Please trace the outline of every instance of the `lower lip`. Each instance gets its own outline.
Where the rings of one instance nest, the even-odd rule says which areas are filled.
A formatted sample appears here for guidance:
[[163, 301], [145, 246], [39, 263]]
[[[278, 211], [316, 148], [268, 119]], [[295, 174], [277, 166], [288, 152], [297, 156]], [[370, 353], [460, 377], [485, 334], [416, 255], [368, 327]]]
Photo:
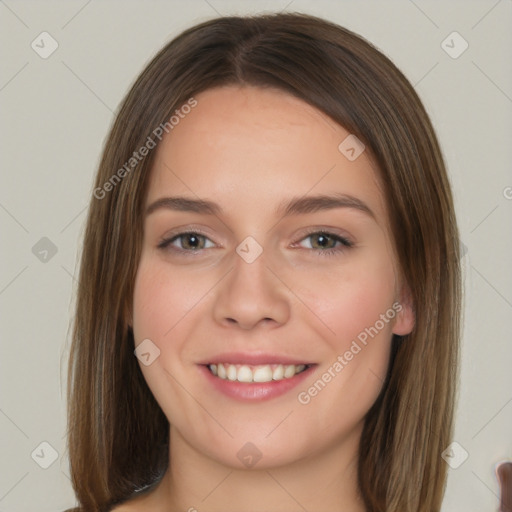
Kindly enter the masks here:
[[307, 378], [313, 372], [315, 365], [313, 365], [302, 372], [290, 378], [262, 383], [245, 383], [237, 381], [232, 381], [214, 376], [206, 365], [200, 365], [199, 369], [213, 387], [225, 395], [241, 401], [260, 401], [272, 399], [285, 394], [297, 386]]

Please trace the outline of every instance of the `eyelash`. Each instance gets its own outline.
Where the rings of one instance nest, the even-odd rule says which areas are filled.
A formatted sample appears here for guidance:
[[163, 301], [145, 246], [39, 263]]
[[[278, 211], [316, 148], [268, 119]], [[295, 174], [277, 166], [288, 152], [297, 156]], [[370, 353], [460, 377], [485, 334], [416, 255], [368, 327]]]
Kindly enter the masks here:
[[[310, 249], [322, 256], [334, 256], [354, 246], [354, 243], [349, 240], [348, 239], [333, 233], [323, 230], [316, 230], [308, 233], [298, 241], [300, 242], [315, 235], [322, 235], [342, 244], [340, 246], [327, 249]], [[162, 240], [157, 247], [162, 250], [169, 249], [178, 252], [194, 254], [204, 249], [192, 250], [182, 249], [171, 246], [173, 242], [183, 237], [190, 236], [200, 237], [209, 240], [207, 236], [197, 231], [189, 231], [176, 234], [169, 238]]]
[[354, 243], [346, 238], [331, 232], [324, 230], [312, 230], [303, 237], [298, 241], [300, 242], [315, 235], [319, 235], [327, 237], [331, 239], [336, 242], [339, 242], [339, 246], [327, 249], [311, 249], [321, 256], [335, 256], [354, 246]]

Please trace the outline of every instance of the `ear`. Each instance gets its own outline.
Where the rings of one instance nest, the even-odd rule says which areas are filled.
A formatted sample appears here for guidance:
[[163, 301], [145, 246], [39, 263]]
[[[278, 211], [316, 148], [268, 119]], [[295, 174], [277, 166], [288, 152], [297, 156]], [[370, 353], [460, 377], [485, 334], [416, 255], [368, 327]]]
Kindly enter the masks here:
[[403, 336], [409, 334], [413, 329], [415, 325], [415, 307], [409, 287], [405, 283], [401, 289], [398, 303], [396, 319], [392, 331], [395, 334]]

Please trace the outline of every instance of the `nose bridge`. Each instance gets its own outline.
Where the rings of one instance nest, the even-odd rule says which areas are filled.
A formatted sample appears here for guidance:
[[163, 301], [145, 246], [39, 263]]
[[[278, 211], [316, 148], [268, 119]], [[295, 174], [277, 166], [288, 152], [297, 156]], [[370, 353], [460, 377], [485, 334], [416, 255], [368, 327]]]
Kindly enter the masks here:
[[249, 240], [248, 245], [241, 243], [234, 255], [232, 269], [227, 277], [222, 283], [214, 307], [214, 314], [217, 321], [221, 323], [236, 324], [245, 329], [250, 329], [263, 320], [276, 325], [285, 323], [289, 317], [290, 309], [289, 297], [284, 286], [267, 266], [267, 259], [263, 255], [263, 250], [255, 256], [254, 248]]

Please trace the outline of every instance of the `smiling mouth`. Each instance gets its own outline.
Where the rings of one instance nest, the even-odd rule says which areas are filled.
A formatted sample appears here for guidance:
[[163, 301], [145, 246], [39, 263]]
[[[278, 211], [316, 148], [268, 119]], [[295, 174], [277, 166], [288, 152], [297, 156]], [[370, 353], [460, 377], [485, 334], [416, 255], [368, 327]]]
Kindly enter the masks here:
[[215, 376], [223, 380], [236, 381], [246, 383], [265, 383], [275, 381], [287, 380], [292, 378], [296, 375], [305, 371], [312, 366], [308, 364], [290, 365], [277, 364], [255, 365], [250, 365], [223, 363], [206, 365], [210, 372]]

